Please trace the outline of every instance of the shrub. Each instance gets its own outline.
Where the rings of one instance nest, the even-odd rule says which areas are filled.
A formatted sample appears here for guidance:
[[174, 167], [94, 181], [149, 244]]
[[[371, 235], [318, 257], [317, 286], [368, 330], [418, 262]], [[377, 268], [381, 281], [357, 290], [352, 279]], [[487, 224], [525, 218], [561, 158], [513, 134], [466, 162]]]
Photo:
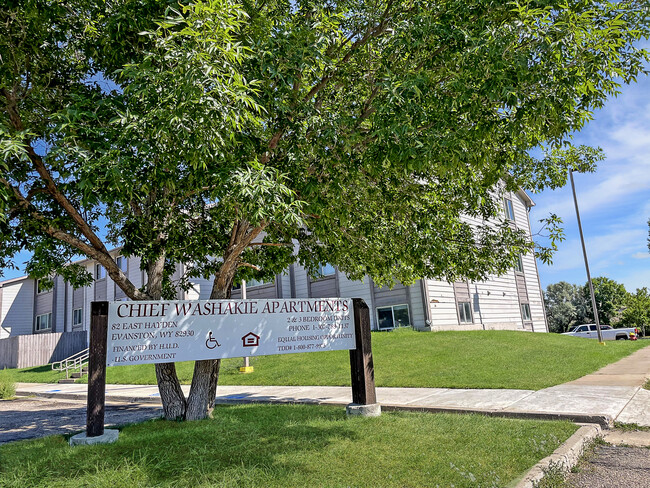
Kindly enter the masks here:
[[0, 399], [5, 399], [12, 398], [15, 394], [15, 386], [14, 382], [9, 379], [6, 374], [0, 371]]

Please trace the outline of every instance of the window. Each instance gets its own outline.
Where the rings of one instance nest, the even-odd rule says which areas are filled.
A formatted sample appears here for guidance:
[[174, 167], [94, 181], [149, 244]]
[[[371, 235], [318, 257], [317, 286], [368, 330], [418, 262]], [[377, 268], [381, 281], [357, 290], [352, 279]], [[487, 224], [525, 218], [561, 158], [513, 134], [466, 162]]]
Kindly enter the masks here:
[[126, 273], [128, 268], [127, 262], [128, 262], [126, 258], [122, 256], [118, 256], [116, 261], [117, 267], [125, 273]]
[[516, 271], [514, 272], [522, 273], [524, 272], [523, 268], [523, 264], [522, 260], [521, 255], [519, 255], [515, 264], [514, 270]]
[[506, 219], [514, 221], [515, 220], [514, 213], [513, 204], [511, 199], [506, 198], [505, 201], [505, 213]]
[[471, 306], [470, 302], [458, 302], [459, 323], [464, 324], [473, 323], [473, 318], [472, 313]]
[[95, 279], [97, 280], [101, 280], [106, 278], [106, 272], [105, 268], [101, 265], [100, 264], [96, 264], [95, 273]]
[[72, 325], [75, 326], [82, 326], [83, 312], [81, 308], [79, 308], [73, 310], [73, 321]]
[[49, 292], [52, 288], [51, 283], [49, 283], [45, 280], [38, 279], [36, 282], [37, 294], [40, 294]]
[[398, 327], [410, 326], [409, 312], [408, 305], [397, 305], [385, 307], [377, 307], [377, 316], [378, 328], [381, 330], [386, 330]]
[[524, 321], [530, 321], [532, 320], [530, 308], [528, 303], [523, 303], [525, 304], [521, 304], [521, 309], [522, 317]]
[[336, 272], [335, 267], [328, 263], [324, 264], [320, 265], [317, 271], [318, 271], [318, 278], [322, 278], [335, 275]]
[[272, 278], [264, 278], [259, 280], [255, 279], [246, 282], [246, 284], [247, 288], [252, 287], [265, 285], [274, 283], [274, 279]]
[[38, 331], [50, 330], [52, 326], [52, 313], [47, 313], [36, 316], [35, 330]]

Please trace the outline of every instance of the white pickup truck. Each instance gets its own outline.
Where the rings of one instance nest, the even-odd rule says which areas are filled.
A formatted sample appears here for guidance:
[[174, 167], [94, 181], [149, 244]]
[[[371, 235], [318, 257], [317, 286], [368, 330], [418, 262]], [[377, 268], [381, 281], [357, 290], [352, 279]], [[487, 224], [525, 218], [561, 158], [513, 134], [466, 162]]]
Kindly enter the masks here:
[[[609, 325], [601, 325], [601, 332], [603, 340], [638, 340], [638, 330], [635, 328], [613, 328]], [[595, 324], [584, 324], [574, 327], [571, 331], [561, 334], [571, 336], [591, 338], [597, 339], [598, 337], [597, 329]]]

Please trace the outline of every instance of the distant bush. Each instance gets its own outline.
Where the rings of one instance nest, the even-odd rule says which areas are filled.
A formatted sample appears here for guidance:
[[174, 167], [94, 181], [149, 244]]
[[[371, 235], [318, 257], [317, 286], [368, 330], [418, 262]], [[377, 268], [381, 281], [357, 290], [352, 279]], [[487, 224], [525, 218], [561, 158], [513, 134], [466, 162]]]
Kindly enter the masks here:
[[0, 371], [0, 399], [5, 399], [12, 398], [15, 394], [15, 386], [14, 382], [9, 379], [6, 374], [3, 373], [3, 371]]

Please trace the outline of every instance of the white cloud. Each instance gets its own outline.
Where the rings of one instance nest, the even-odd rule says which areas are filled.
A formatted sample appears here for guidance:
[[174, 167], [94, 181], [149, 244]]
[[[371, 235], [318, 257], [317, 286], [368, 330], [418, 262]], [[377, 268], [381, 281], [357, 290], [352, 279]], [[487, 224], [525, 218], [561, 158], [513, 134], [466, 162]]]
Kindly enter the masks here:
[[[595, 174], [574, 174], [576, 191], [586, 238], [586, 244], [592, 276], [606, 276], [624, 284], [629, 291], [642, 286], [650, 286], [650, 254], [647, 247], [648, 231], [647, 221], [650, 216], [650, 105], [650, 77], [642, 77], [637, 84], [620, 88], [624, 91], [619, 97], [609, 100], [603, 109], [594, 113], [594, 118], [581, 133], [575, 134], [574, 145], [584, 144], [601, 147], [606, 155]], [[535, 196], [536, 206], [532, 219], [540, 218], [552, 211], [563, 218], [567, 240], [560, 244], [552, 267], [539, 266], [542, 281], [548, 284], [562, 280], [582, 284], [587, 280], [578, 232], [571, 186], [551, 192], [547, 191]]]
[[[607, 233], [595, 236], [589, 236], [585, 238], [585, 244], [590, 265], [596, 275], [613, 265], [617, 266], [619, 262], [639, 250], [639, 242], [645, 242], [646, 235], [643, 230], [635, 229], [624, 230], [616, 229]], [[584, 268], [584, 261], [582, 249], [579, 238], [572, 238], [560, 244], [552, 268], [556, 271]]]
[[638, 121], [629, 123], [617, 129], [611, 134], [612, 140], [627, 149], [627, 152], [633, 152], [641, 148], [647, 148], [650, 144], [650, 131], [646, 125], [639, 125]]
[[650, 259], [650, 252], [639, 252], [632, 254], [632, 258], [637, 259]]

